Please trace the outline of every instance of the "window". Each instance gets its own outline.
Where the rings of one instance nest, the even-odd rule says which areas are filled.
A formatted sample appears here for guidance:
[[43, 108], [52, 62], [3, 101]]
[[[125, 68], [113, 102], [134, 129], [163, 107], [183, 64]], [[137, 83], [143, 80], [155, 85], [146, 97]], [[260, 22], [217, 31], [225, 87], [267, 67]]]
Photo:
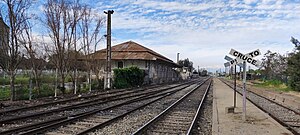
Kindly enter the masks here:
[[123, 68], [123, 62], [121, 61], [119, 62], [118, 63], [118, 68]]

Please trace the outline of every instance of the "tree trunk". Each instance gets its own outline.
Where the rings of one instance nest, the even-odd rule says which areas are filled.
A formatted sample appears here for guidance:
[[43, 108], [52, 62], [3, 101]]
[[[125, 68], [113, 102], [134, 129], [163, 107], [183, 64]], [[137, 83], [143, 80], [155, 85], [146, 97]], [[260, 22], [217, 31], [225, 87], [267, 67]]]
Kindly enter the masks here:
[[10, 100], [13, 101], [16, 99], [15, 86], [15, 76], [13, 72], [14, 71], [10, 71], [10, 82], [11, 96]]
[[64, 95], [65, 93], [65, 75], [63, 70], [61, 73], [62, 84], [61, 85], [61, 91]]
[[37, 89], [37, 94], [39, 97], [40, 93], [40, 78], [38, 76], [38, 71], [37, 70], [33, 70], [33, 74], [35, 79], [35, 86]]
[[72, 92], [75, 94], [77, 94], [77, 69], [76, 69], [72, 72], [74, 73], [73, 76], [73, 81], [72, 79], [74, 91]]

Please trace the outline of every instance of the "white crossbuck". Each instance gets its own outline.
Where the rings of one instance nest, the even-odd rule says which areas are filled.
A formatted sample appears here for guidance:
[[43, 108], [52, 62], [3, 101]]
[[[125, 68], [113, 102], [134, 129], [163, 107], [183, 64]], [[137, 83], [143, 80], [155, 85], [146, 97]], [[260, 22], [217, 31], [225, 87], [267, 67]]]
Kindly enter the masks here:
[[259, 67], [261, 65], [261, 61], [255, 59], [253, 58], [257, 56], [262, 54], [261, 53], [258, 48], [257, 50], [256, 50], [252, 52], [245, 54], [239, 52], [233, 49], [231, 49], [229, 53], [230, 54], [236, 57], [236, 58], [230, 61], [230, 64], [234, 66], [235, 65], [241, 63], [245, 62], [244, 61], [251, 64], [257, 66], [255, 67]]

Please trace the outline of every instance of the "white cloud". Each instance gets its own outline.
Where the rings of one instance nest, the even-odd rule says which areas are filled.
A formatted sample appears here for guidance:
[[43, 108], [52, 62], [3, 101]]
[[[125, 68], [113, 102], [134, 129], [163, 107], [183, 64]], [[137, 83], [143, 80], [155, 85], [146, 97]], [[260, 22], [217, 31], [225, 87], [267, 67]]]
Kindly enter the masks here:
[[253, 4], [258, 2], [258, 0], [244, 0], [244, 3], [247, 4]]
[[180, 1], [166, 2], [167, 1], [139, 0], [111, 0], [113, 1], [98, 2], [95, 7], [95, 11], [102, 15], [102, 10], [112, 9], [116, 12], [112, 16], [112, 23], [113, 43], [115, 44], [129, 40], [133, 40], [166, 56], [176, 62], [176, 53], [180, 52], [181, 58], [188, 58], [192, 60], [195, 66], [214, 68], [219, 68], [223, 67], [224, 60], [224, 56], [228, 54], [229, 50], [233, 48], [242, 52], [247, 52], [259, 48], [262, 53], [270, 50], [282, 53], [292, 50], [293, 46], [289, 41], [291, 35], [300, 38], [299, 32], [300, 28], [300, 2], [291, 3], [281, 0], [243, 0], [245, 1], [231, 0], [229, 2], [219, 1], [188, 1], [184, 2]]

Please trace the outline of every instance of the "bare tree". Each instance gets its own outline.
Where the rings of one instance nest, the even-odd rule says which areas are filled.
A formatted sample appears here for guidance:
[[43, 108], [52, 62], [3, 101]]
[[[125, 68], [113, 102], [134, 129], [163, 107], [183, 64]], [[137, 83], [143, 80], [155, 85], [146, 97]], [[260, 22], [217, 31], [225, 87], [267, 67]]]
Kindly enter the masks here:
[[[16, 69], [17, 71], [19, 65], [23, 58], [22, 53], [21, 55], [20, 48], [22, 47], [20, 41], [19, 43], [20, 36], [25, 28], [26, 21], [30, 19], [27, 15], [27, 11], [31, 4], [31, 1], [25, 0], [2, 0], [3, 4], [4, 2], [5, 7], [1, 9], [1, 16], [6, 16], [4, 21], [7, 22], [8, 27], [5, 31], [9, 30], [6, 43], [3, 42], [3, 47], [1, 47], [1, 52], [2, 56], [0, 65], [3, 70], [10, 76], [10, 80], [11, 98], [10, 98], [12, 101], [16, 99], [15, 96], [16, 96], [15, 91], [15, 83]], [[6, 15], [2, 14], [2, 13], [7, 13]]]
[[[25, 55], [29, 61], [26, 62], [30, 63], [30, 66], [28, 68], [30, 69], [32, 74], [35, 81], [35, 85], [37, 89], [37, 93], [39, 96], [40, 92], [40, 79], [42, 72], [42, 70], [46, 64], [45, 59], [46, 58], [44, 53], [40, 42], [33, 36], [32, 31], [32, 26], [31, 26], [29, 21], [25, 21], [27, 22], [23, 25], [25, 26], [21, 35], [21, 41], [20, 41], [24, 47], [26, 51], [26, 55]], [[32, 79], [31, 77], [30, 79]]]
[[[74, 46], [74, 36], [76, 35], [75, 28], [76, 30], [77, 21], [79, 21], [79, 19], [78, 14], [76, 9], [71, 6], [75, 4], [69, 1], [61, 0], [48, 0], [46, 4], [44, 5], [45, 7], [44, 13], [46, 18], [45, 24], [49, 31], [49, 35], [52, 40], [54, 47], [54, 54], [52, 59], [53, 59], [54, 64], [56, 67], [60, 76], [60, 83], [61, 83], [59, 88], [62, 90], [62, 93], [65, 93], [65, 78], [69, 71], [70, 63], [70, 52]], [[78, 0], [74, 3], [78, 4]]]
[[74, 92], [72, 93], [77, 94], [77, 88], [78, 68], [78, 58], [80, 54], [79, 53], [77, 46], [77, 42], [80, 38], [79, 33], [77, 30], [77, 28], [79, 25], [79, 21], [81, 20], [82, 16], [82, 7], [79, 2], [80, 1], [76, 1], [71, 7], [71, 12], [73, 24], [71, 26], [74, 33], [73, 40], [74, 53], [71, 53], [74, 55], [69, 56], [74, 60], [71, 60], [69, 65], [71, 70], [73, 70], [73, 74], [74, 75], [70, 74], [73, 84]]
[[92, 45], [94, 45], [96, 51], [96, 47], [102, 38], [97, 38], [101, 29], [103, 26], [104, 22], [104, 18], [99, 16], [96, 15], [98, 14], [93, 14], [91, 8], [87, 7], [89, 6], [84, 6], [83, 8], [81, 24], [80, 26], [82, 35], [82, 44], [81, 42], [86, 58], [86, 64], [88, 68], [88, 77], [89, 89], [91, 92], [91, 80], [92, 62], [94, 62], [93, 59], [90, 54], [92, 51]]

